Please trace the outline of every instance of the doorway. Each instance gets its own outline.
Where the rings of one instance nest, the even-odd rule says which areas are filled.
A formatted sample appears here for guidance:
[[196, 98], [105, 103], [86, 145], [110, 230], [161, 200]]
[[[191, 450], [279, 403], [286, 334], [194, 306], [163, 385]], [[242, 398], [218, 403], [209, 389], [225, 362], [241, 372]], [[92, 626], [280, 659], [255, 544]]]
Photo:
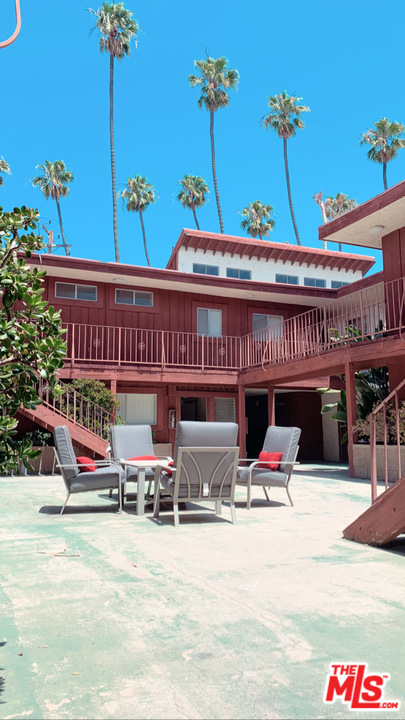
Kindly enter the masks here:
[[207, 400], [203, 397], [181, 397], [181, 420], [192, 421], [205, 422], [207, 415]]

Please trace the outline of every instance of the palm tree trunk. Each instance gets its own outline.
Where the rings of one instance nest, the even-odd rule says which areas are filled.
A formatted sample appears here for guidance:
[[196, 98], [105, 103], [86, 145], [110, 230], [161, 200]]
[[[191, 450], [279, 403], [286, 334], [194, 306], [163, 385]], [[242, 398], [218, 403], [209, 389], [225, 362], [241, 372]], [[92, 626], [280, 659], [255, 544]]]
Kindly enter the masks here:
[[70, 253], [67, 247], [65, 239], [63, 227], [62, 223], [62, 219], [60, 207], [59, 199], [57, 196], [55, 199], [56, 201], [58, 214], [59, 222], [61, 233], [62, 241], [66, 256], [68, 256]]
[[110, 95], [110, 145], [111, 165], [112, 187], [113, 211], [113, 229], [115, 253], [115, 260], [118, 264], [120, 261], [118, 235], [117, 212], [117, 204], [116, 181], [115, 158], [114, 135], [113, 101], [114, 61], [114, 56], [110, 53], [110, 89], [109, 87]]
[[288, 196], [291, 216], [296, 237], [297, 243], [300, 247], [301, 243], [295, 218], [292, 201], [289, 173], [287, 153], [287, 139], [283, 137], [284, 153], [285, 169], [287, 186]]
[[144, 247], [146, 257], [147, 261], [148, 267], [151, 267], [151, 265], [148, 253], [146, 241], [145, 231], [144, 227], [142, 211], [140, 210], [139, 209], [139, 213], [142, 230]]
[[383, 164], [383, 178], [384, 190], [387, 190], [387, 164], [385, 161]]
[[218, 189], [216, 173], [215, 147], [214, 144], [214, 111], [210, 110], [210, 133], [211, 145], [212, 163], [212, 167], [214, 186], [217, 206], [220, 228], [221, 233], [224, 234], [224, 229]]
[[193, 213], [195, 222], [196, 224], [197, 229], [200, 230], [200, 229], [194, 205], [193, 204], [192, 209]]

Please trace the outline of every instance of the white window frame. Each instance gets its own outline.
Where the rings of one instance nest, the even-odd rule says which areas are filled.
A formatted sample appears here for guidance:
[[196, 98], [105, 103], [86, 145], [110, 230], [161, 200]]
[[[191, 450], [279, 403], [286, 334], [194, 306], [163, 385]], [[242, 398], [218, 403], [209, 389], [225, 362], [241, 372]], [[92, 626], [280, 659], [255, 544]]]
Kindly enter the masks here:
[[[233, 268], [227, 267], [226, 270], [226, 276], [235, 279], [251, 280], [252, 278], [252, 272], [251, 270], [247, 270], [243, 268]], [[240, 275], [241, 272], [250, 274], [249, 275], [249, 277], [245, 278], [241, 278]], [[228, 274], [228, 271], [232, 271], [237, 273], [237, 277], [236, 278]]]
[[[217, 308], [211, 308], [197, 307], [197, 334], [201, 337], [203, 335], [207, 337], [222, 337], [222, 310]], [[210, 327], [210, 316], [214, 313], [220, 313], [220, 334], [213, 333]], [[199, 311], [203, 311], [208, 313], [208, 333], [202, 333], [199, 329]]]
[[[200, 274], [210, 275], [216, 277], [220, 276], [219, 275], [219, 266], [212, 265], [203, 263], [193, 263], [193, 269], [193, 273]], [[194, 268], [197, 264], [198, 265], [204, 268], [204, 272], [197, 272]], [[208, 267], [209, 268], [214, 269], [218, 271], [217, 273], [213, 273], [207, 272]]]
[[[299, 285], [299, 276], [291, 275], [289, 275], [285, 273], [277, 273], [275, 279], [276, 282], [279, 283], [286, 284]], [[286, 281], [282, 281], [277, 279], [279, 277], [286, 277]]]
[[[98, 290], [97, 286], [89, 285], [85, 285], [77, 283], [73, 283], [57, 281], [55, 284], [55, 297], [58, 298], [68, 300], [78, 300], [82, 302], [97, 302], [97, 290]], [[57, 289], [59, 285], [67, 285], [75, 288], [75, 292], [74, 297], [67, 298], [63, 295], [59, 295]], [[77, 296], [78, 292], [78, 288], [82, 287], [88, 289], [93, 288], [95, 291], [95, 299], [89, 298], [78, 298]]]
[[[153, 292], [146, 291], [142, 290], [136, 290], [124, 288], [115, 288], [115, 304], [127, 306], [133, 306], [146, 308], [154, 306], [154, 296]], [[150, 295], [152, 300], [151, 304], [147, 305], [140, 303], [136, 303], [136, 294], [137, 292]], [[133, 299], [132, 303], [124, 303], [117, 301], [117, 292], [124, 292], [132, 293], [132, 299]]]
[[[252, 329], [255, 339], [260, 341], [269, 339], [274, 340], [278, 339], [284, 335], [284, 317], [281, 315], [273, 315], [265, 313], [252, 313]], [[254, 330], [254, 317], [266, 317], [266, 327]]]
[[326, 288], [326, 279], [322, 278], [306, 277], [304, 277], [304, 286], [311, 287]]

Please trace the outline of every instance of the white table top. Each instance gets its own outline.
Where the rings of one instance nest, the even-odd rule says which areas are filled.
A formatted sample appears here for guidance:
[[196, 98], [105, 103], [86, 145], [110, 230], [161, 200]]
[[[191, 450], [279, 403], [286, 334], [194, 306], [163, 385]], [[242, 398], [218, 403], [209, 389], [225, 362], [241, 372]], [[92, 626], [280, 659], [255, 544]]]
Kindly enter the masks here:
[[159, 465], [167, 465], [173, 458], [166, 456], [156, 459], [158, 460], [130, 460], [120, 459], [121, 464], [124, 466], [136, 467], [141, 468], [154, 468]]

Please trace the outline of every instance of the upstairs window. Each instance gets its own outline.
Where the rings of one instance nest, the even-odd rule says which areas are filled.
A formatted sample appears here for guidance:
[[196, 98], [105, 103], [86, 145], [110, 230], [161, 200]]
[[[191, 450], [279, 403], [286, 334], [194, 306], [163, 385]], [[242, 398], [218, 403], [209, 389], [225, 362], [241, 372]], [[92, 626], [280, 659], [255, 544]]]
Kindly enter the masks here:
[[307, 286], [313, 287], [326, 288], [326, 279], [305, 277], [304, 280], [304, 285]]
[[249, 270], [240, 269], [236, 268], [228, 268], [227, 267], [226, 272], [227, 277], [232, 278], [242, 279], [249, 280], [251, 279], [251, 271]]
[[213, 337], [222, 337], [222, 311], [213, 309], [197, 308], [197, 334]]
[[153, 307], [153, 293], [149, 292], [145, 292], [136, 290], [128, 290], [120, 289], [116, 288], [115, 293], [115, 304], [131, 305], [149, 307]]
[[283, 316], [253, 313], [252, 319], [253, 331], [256, 340], [268, 340], [269, 338], [273, 340], [277, 339], [282, 336], [284, 331], [283, 326]]
[[345, 286], [349, 284], [348, 282], [338, 281], [332, 280], [331, 283], [331, 288], [333, 289], [337, 289], [341, 287]]
[[297, 285], [299, 284], [298, 280], [298, 276], [289, 275], [283, 274], [276, 274], [276, 283], [292, 284]]
[[204, 274], [210, 275], [219, 276], [219, 266], [208, 265], [204, 264], [200, 264], [194, 263], [193, 266], [193, 273]]
[[74, 283], [67, 283], [55, 282], [55, 297], [74, 300], [80, 300], [96, 302], [97, 300], [97, 286], [73, 284]]

